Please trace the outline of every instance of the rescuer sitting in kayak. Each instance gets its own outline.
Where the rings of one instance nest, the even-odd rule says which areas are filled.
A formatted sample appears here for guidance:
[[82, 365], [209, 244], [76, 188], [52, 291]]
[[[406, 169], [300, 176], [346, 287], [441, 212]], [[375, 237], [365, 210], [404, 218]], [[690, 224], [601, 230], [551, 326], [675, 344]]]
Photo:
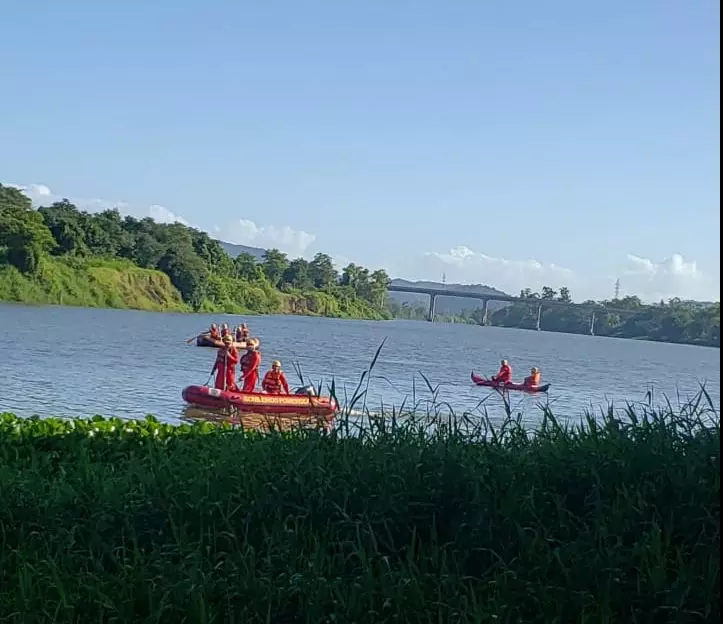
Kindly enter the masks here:
[[267, 371], [262, 381], [261, 385], [264, 392], [271, 394], [283, 394], [290, 394], [290, 391], [288, 383], [284, 373], [281, 369], [281, 362], [277, 360], [273, 361], [271, 370]]
[[251, 393], [255, 391], [256, 384], [258, 383], [259, 369], [261, 362], [261, 355], [256, 349], [256, 342], [251, 338], [247, 344], [247, 351], [241, 358], [241, 370], [243, 382], [242, 392]]
[[217, 352], [216, 360], [211, 374], [216, 373], [215, 386], [218, 390], [236, 391], [238, 390], [235, 383], [235, 377], [236, 365], [239, 361], [239, 356], [237, 350], [233, 345], [232, 336], [228, 335], [223, 338], [224, 346], [220, 347]]
[[228, 323], [224, 323], [221, 327], [221, 338], [223, 338], [227, 336], [231, 337], [231, 334]]
[[541, 379], [541, 373], [537, 367], [533, 367], [529, 376], [525, 377], [523, 381], [523, 385], [527, 387], [535, 387], [540, 385]]
[[208, 332], [203, 332], [207, 335], [213, 340], [218, 340], [221, 338], [217, 325], [214, 323], [213, 325], [212, 323]]
[[248, 328], [246, 324], [242, 324], [236, 328], [235, 333], [235, 338], [236, 342], [245, 342], [249, 337], [249, 332]]
[[501, 365], [500, 369], [496, 375], [492, 376], [492, 381], [502, 384], [509, 383], [512, 381], [512, 369], [507, 360], [501, 360]]

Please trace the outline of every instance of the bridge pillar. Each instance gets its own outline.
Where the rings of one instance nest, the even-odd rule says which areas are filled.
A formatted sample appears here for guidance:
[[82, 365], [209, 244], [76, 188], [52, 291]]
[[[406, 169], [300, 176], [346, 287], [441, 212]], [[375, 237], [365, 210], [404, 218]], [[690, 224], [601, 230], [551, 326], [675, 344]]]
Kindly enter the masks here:
[[594, 331], [595, 329], [596, 315], [594, 309], [592, 312], [591, 319], [590, 328], [589, 332], [591, 336], [595, 335]]
[[538, 331], [542, 330], [541, 329], [542, 306], [542, 304], [538, 304], [537, 314], [536, 329]]
[[428, 322], [434, 322], [436, 306], [436, 294], [430, 294], [430, 303], [428, 313]]
[[484, 326], [488, 325], [488, 305], [489, 301], [485, 299], [483, 301], [483, 310], [482, 325]]

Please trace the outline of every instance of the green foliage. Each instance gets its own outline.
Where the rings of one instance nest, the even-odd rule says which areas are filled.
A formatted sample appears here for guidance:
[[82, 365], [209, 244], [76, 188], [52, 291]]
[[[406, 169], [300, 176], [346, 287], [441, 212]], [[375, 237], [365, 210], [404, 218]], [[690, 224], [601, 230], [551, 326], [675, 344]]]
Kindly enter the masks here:
[[174, 427], [157, 421], [26, 419], [0, 414], [0, 615], [18, 614], [16, 621], [97, 622], [351, 622], [381, 624], [388, 622], [633, 622], [650, 624], [720, 621], [720, 431], [717, 417], [707, 422], [698, 407], [676, 413], [643, 408], [620, 419], [609, 412], [601, 422], [589, 418], [578, 426], [560, 426], [549, 411], [534, 434], [512, 420], [492, 430], [487, 422], [475, 427], [399, 418], [393, 413], [375, 417], [351, 438], [343, 433], [355, 424], [341, 419], [332, 431], [298, 430], [265, 434], [203, 424]]
[[[69, 286], [70, 280], [64, 278], [55, 283], [29, 281], [3, 267], [9, 263], [22, 273], [37, 276], [45, 260], [52, 271], [65, 271], [74, 264], [69, 259], [116, 258], [125, 259], [141, 268], [163, 272], [188, 306], [193, 310], [213, 312], [323, 314], [330, 316], [362, 318], [387, 318], [389, 314], [385, 306], [387, 275], [382, 271], [371, 273], [359, 267], [354, 284], [343, 284], [328, 255], [319, 254], [310, 262], [302, 258], [289, 261], [286, 255], [275, 249], [268, 250], [261, 264], [245, 253], [233, 260], [218, 242], [202, 232], [178, 223], [160, 224], [151, 219], [122, 218], [117, 209], [92, 214], [80, 211], [66, 199], [35, 211], [31, 208], [29, 199], [18, 190], [0, 185], [0, 274], [0, 299], [16, 301], [91, 304], [103, 305], [103, 299], [128, 306], [116, 297], [101, 297], [97, 289], [89, 285], [83, 294], [78, 290], [86, 277], [78, 276], [73, 291], [63, 292], [59, 285]], [[60, 264], [53, 262], [48, 253], [62, 260]]]
[[39, 270], [41, 262], [45, 254], [55, 246], [55, 242], [51, 233], [38, 212], [32, 209], [30, 200], [21, 192], [14, 188], [0, 185], [0, 248], [5, 248], [4, 257], [5, 261], [23, 273], [34, 274]]

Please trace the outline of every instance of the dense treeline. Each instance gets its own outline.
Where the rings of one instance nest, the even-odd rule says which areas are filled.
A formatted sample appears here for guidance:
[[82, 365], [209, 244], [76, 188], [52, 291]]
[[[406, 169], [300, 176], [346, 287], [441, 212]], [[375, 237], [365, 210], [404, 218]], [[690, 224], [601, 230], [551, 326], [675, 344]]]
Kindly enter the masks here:
[[232, 259], [219, 243], [205, 233], [178, 223], [160, 224], [149, 218], [122, 217], [116, 209], [96, 213], [82, 212], [66, 199], [34, 210], [29, 199], [17, 189], [0, 185], [0, 264], [10, 265], [26, 276], [38, 276], [45, 262], [61, 261], [75, 267], [99, 259], [124, 259], [142, 268], [159, 270], [168, 276], [186, 304], [196, 311], [254, 312], [264, 313], [285, 312], [361, 318], [382, 318], [390, 316], [385, 306], [389, 278], [383, 270], [371, 271], [350, 263], [339, 275], [330, 257], [320, 253], [311, 261], [300, 258], [291, 260], [279, 250], [267, 250], [262, 263], [247, 253]]
[[[655, 305], [644, 305], [636, 295], [596, 302], [591, 300], [573, 305], [569, 288], [563, 287], [558, 291], [545, 286], [539, 293], [526, 289], [522, 290], [519, 296], [530, 301], [511, 304], [490, 314], [487, 321], [494, 326], [535, 329], [537, 325], [538, 303], [542, 303], [541, 330], [570, 333], [590, 333], [592, 312], [595, 311], [594, 335], [602, 336], [642, 339], [720, 347], [720, 303], [706, 304], [675, 299]], [[483, 313], [480, 308], [464, 312], [463, 318], [469, 322], [483, 324]], [[570, 305], [554, 305], [552, 301], [572, 304]]]

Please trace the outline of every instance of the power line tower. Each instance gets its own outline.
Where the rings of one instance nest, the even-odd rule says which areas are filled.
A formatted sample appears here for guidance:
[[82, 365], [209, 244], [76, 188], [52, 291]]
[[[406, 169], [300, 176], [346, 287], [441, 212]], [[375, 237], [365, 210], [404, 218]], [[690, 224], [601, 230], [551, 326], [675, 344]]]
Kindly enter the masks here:
[[446, 273], [443, 273], [442, 280], [442, 285], [446, 285]]
[[619, 278], [618, 278], [615, 283], [615, 300], [619, 300], [620, 288], [620, 282]]

